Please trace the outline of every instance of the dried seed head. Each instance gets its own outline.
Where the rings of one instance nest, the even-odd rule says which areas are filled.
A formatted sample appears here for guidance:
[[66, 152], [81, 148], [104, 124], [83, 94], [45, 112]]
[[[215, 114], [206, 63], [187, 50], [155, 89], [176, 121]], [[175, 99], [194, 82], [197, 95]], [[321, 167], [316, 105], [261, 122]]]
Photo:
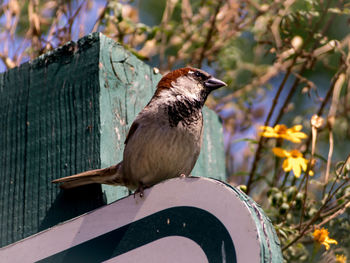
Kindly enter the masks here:
[[324, 123], [324, 119], [316, 114], [314, 114], [311, 119], [310, 121], [311, 125], [317, 129], [321, 128], [322, 127]]

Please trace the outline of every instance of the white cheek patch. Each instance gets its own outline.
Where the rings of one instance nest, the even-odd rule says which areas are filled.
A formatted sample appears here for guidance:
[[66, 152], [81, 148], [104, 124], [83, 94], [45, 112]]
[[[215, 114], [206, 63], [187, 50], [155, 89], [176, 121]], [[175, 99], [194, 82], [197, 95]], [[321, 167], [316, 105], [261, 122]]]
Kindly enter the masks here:
[[171, 88], [169, 89], [162, 90], [161, 94], [160, 94], [164, 101], [177, 101], [181, 100], [185, 98], [193, 101], [196, 100], [196, 101], [200, 100], [200, 94], [203, 87], [200, 83], [191, 77], [189, 76], [183, 76], [174, 81], [171, 82]]
[[182, 96], [187, 98], [191, 100], [199, 100], [200, 93], [203, 87], [196, 80], [191, 77], [187, 76], [185, 76], [177, 79], [177, 81], [172, 83], [174, 93], [177, 94], [181, 94]]

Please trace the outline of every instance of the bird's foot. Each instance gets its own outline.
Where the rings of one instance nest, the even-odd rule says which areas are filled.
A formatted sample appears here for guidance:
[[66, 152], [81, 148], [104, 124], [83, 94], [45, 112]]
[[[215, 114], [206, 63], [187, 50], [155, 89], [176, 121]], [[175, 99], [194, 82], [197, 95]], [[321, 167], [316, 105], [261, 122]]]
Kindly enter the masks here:
[[141, 199], [142, 197], [143, 199], [144, 193], [144, 186], [141, 184], [140, 184], [136, 191], [134, 193], [134, 198], [136, 198], [136, 195], [139, 194]]
[[178, 177], [183, 178], [187, 178], [192, 176], [190, 175], [180, 174], [180, 176]]

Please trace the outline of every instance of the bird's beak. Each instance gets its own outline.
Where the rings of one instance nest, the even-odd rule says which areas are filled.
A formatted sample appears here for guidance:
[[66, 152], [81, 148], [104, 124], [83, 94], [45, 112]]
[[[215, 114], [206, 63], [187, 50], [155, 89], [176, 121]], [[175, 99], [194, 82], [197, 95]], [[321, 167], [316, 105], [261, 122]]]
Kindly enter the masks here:
[[216, 89], [220, 88], [221, 87], [226, 86], [228, 85], [224, 82], [220, 80], [213, 77], [210, 77], [209, 79], [204, 82], [204, 85], [209, 88], [213, 90]]

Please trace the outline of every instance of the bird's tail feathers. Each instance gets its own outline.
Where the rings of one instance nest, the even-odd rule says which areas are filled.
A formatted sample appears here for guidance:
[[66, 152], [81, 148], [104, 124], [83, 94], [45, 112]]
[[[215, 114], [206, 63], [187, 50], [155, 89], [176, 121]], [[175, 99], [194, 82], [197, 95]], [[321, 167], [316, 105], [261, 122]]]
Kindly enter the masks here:
[[122, 168], [122, 161], [116, 165], [110, 167], [88, 171], [73, 175], [57, 179], [52, 181], [52, 183], [61, 183], [60, 187], [63, 189], [68, 189], [84, 185], [95, 183], [114, 185], [124, 185], [123, 180], [122, 171], [121, 166]]

